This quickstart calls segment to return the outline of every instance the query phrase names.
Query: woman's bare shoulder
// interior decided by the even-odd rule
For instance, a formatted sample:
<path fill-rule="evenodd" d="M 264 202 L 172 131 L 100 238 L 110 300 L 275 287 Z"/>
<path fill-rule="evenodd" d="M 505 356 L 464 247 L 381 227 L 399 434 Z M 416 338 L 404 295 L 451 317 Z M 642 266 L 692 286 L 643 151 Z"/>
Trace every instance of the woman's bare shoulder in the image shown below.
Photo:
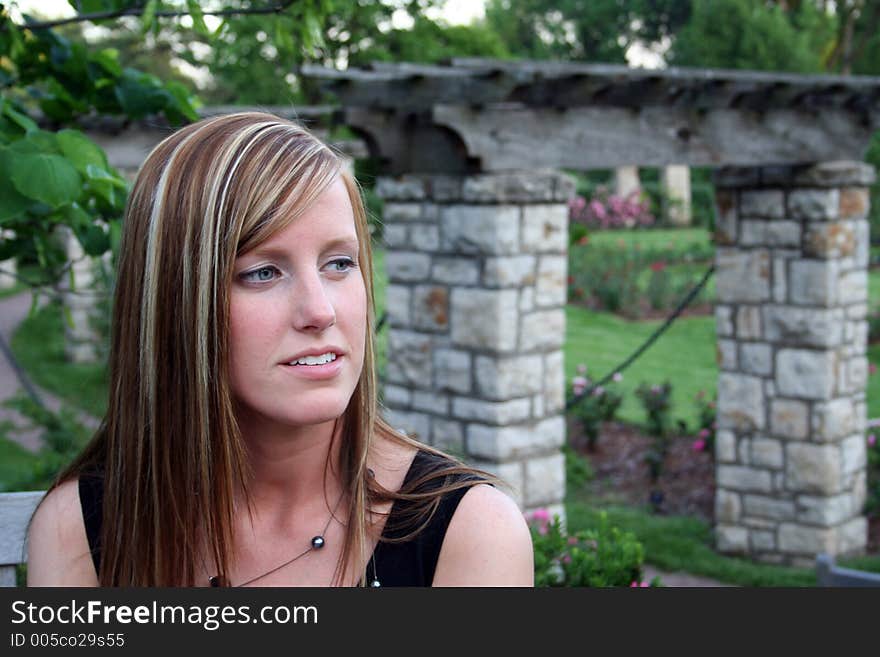
<path fill-rule="evenodd" d="M 449 524 L 437 563 L 433 586 L 534 586 L 533 550 L 530 533 L 523 514 L 512 498 L 496 488 L 485 484 L 478 484 L 469 489 L 462 498 Z"/>
<path fill-rule="evenodd" d="M 27 582 L 29 586 L 98 586 L 97 577 L 89 549 L 80 502 L 78 480 L 72 479 L 61 484 L 49 492 L 39 505 L 32 518 L 28 533 L 28 575 Z"/>

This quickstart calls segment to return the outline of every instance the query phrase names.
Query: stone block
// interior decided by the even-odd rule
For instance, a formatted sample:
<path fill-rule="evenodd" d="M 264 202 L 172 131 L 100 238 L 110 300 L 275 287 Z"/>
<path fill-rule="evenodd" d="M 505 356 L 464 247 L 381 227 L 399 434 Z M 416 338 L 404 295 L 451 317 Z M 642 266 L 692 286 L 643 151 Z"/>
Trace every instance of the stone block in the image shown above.
<path fill-rule="evenodd" d="M 787 281 L 787 265 L 790 258 L 774 256 L 772 262 L 773 270 L 772 299 L 778 303 L 783 303 L 787 301 L 787 292 L 788 288 Z"/>
<path fill-rule="evenodd" d="M 437 448 L 462 458 L 466 457 L 464 446 L 464 428 L 462 423 L 438 417 L 432 418 L 432 436 L 431 445 Z"/>
<path fill-rule="evenodd" d="M 736 322 L 737 338 L 741 340 L 756 339 L 761 339 L 763 335 L 760 306 L 747 306 L 745 305 L 738 308 L 736 316 Z"/>
<path fill-rule="evenodd" d="M 423 218 L 422 203 L 413 203 L 387 202 L 383 204 L 382 220 L 387 223 L 398 222 L 412 222 L 421 220 Z"/>
<path fill-rule="evenodd" d="M 566 253 L 568 245 L 568 209 L 566 204 L 553 204 L 551 205 L 528 205 L 523 208 L 522 250 L 533 253 Z"/>
<path fill-rule="evenodd" d="M 432 264 L 431 277 L 434 282 L 455 285 L 473 285 L 478 283 L 480 276 L 479 264 L 475 259 L 468 257 L 435 257 Z"/>
<path fill-rule="evenodd" d="M 528 286 L 520 290 L 519 302 L 518 306 L 521 313 L 526 313 L 534 309 L 534 287 Z"/>
<path fill-rule="evenodd" d="M 416 285 L 413 290 L 413 312 L 412 323 L 417 328 L 429 331 L 447 331 L 449 324 L 449 296 L 448 289 L 444 286 Z"/>
<path fill-rule="evenodd" d="M 789 293 L 792 303 L 801 305 L 822 306 L 828 306 L 837 305 L 839 298 L 839 263 L 834 260 L 821 261 L 811 260 L 795 260 L 790 263 Z"/>
<path fill-rule="evenodd" d="M 770 401 L 770 415 L 771 431 L 773 435 L 788 439 L 807 439 L 809 432 L 809 426 L 808 407 L 807 403 L 797 400 L 777 398 Z"/>
<path fill-rule="evenodd" d="M 543 391 L 543 358 L 541 354 L 507 357 L 476 356 L 475 369 L 477 387 L 476 391 L 479 396 L 498 401 L 533 395 Z"/>
<path fill-rule="evenodd" d="M 761 378 L 723 372 L 719 375 L 718 392 L 718 424 L 720 428 L 747 431 L 763 429 L 765 425 L 764 410 L 764 395 Z"/>
<path fill-rule="evenodd" d="M 536 258 L 532 255 L 516 255 L 518 256 L 496 257 L 486 258 L 483 273 L 483 284 L 487 287 L 508 287 L 528 285 L 534 284 L 536 279 L 535 270 Z"/>
<path fill-rule="evenodd" d="M 816 554 L 823 553 L 834 554 L 836 545 L 835 533 L 832 529 L 811 527 L 793 523 L 781 523 L 778 533 L 778 548 L 781 552 L 789 554 L 804 554 L 813 555 L 813 560 Z"/>
<path fill-rule="evenodd" d="M 535 455 L 545 454 L 550 450 L 561 447 L 565 440 L 566 430 L 564 418 L 559 415 L 539 421 L 509 426 L 488 426 L 481 424 L 468 424 L 466 431 L 466 443 L 468 454 L 476 457 L 499 461 L 503 461 Z"/>
<path fill-rule="evenodd" d="M 745 219 L 740 220 L 740 240 L 739 244 L 746 247 L 751 246 L 765 246 L 767 241 L 766 230 L 769 222 L 763 220 Z"/>
<path fill-rule="evenodd" d="M 502 351 L 512 351 L 517 347 L 517 327 L 519 318 L 517 290 L 487 290 L 464 288 L 453 288 L 451 298 L 451 328 L 452 340 L 456 345 Z"/>
<path fill-rule="evenodd" d="M 786 489 L 792 492 L 803 493 L 816 493 L 828 495 L 839 493 L 841 482 L 841 456 L 838 447 L 833 445 L 818 445 L 806 443 L 791 443 L 786 446 Z"/>
<path fill-rule="evenodd" d="M 863 516 L 858 516 L 836 528 L 836 544 L 837 554 L 842 555 L 858 555 L 864 553 L 867 543 L 867 518 Z"/>
<path fill-rule="evenodd" d="M 488 401 L 466 397 L 455 397 L 452 402 L 452 416 L 457 419 L 470 420 L 493 425 L 509 425 L 530 419 L 531 414 L 531 402 L 529 398 L 516 399 L 498 402 Z"/>
<path fill-rule="evenodd" d="M 833 220 L 839 217 L 840 193 L 838 189 L 798 189 L 789 193 L 788 202 L 788 215 L 794 219 L 812 221 Z"/>
<path fill-rule="evenodd" d="M 740 494 L 730 491 L 724 489 L 716 491 L 715 499 L 715 521 L 721 524 L 734 524 L 739 522 L 742 510 L 741 498 Z"/>
<path fill-rule="evenodd" d="M 784 464 L 784 456 L 782 443 L 780 441 L 766 438 L 754 438 L 751 442 L 751 454 L 750 463 L 755 466 L 776 469 L 782 468 Z"/>
<path fill-rule="evenodd" d="M 776 383 L 780 396 L 796 397 L 819 400 L 829 399 L 833 394 L 836 366 L 836 357 L 832 352 L 795 349 L 780 349 L 776 355 Z"/>
<path fill-rule="evenodd" d="M 773 497 L 758 495 L 744 495 L 743 504 L 744 514 L 751 516 L 778 521 L 783 520 L 793 520 L 795 517 L 795 503 L 790 500 L 783 500 Z"/>
<path fill-rule="evenodd" d="M 737 461 L 736 438 L 734 432 L 727 430 L 720 430 L 716 432 L 715 451 L 715 455 L 717 463 L 734 463 Z"/>
<path fill-rule="evenodd" d="M 390 407 L 407 408 L 411 405 L 412 395 L 412 389 L 387 383 L 383 387 L 383 404 Z"/>
<path fill-rule="evenodd" d="M 527 506 L 545 505 L 563 500 L 565 496 L 565 456 L 560 452 L 544 457 L 534 457 L 525 461 L 525 502 Z"/>
<path fill-rule="evenodd" d="M 435 225 L 415 225 L 410 227 L 410 240 L 413 247 L 420 251 L 435 252 L 440 249 L 440 234 L 439 227 Z"/>
<path fill-rule="evenodd" d="M 828 347 L 840 345 L 843 341 L 844 313 L 839 309 L 817 309 L 792 306 L 768 305 L 763 308 L 763 313 L 765 337 L 768 341 L 782 344 L 786 346 Z"/>
<path fill-rule="evenodd" d="M 745 190 L 740 193 L 740 216 L 751 218 L 782 219 L 785 215 L 784 194 L 783 190 Z"/>
<path fill-rule="evenodd" d="M 385 267 L 389 282 L 414 282 L 426 280 L 431 270 L 431 256 L 421 253 L 397 251 L 388 251 L 385 256 Z"/>
<path fill-rule="evenodd" d="M 519 221 L 520 209 L 516 206 L 493 205 L 489 206 L 459 205 L 450 205 L 441 209 L 441 247 L 443 251 L 476 254 L 503 255 L 519 253 Z"/>
<path fill-rule="evenodd" d="M 524 508 L 525 490 L 525 486 L 524 465 L 522 461 L 496 462 L 490 461 L 473 461 L 471 464 L 475 467 L 491 474 L 500 479 L 506 490 L 511 496 L 520 508 Z"/>
<path fill-rule="evenodd" d="M 543 418 L 547 414 L 545 411 L 545 399 L 543 394 L 539 394 L 532 397 L 532 417 L 536 419 Z"/>
<path fill-rule="evenodd" d="M 763 343 L 741 343 L 739 350 L 739 360 L 742 371 L 747 374 L 762 375 L 771 375 L 773 364 L 771 345 Z"/>
<path fill-rule="evenodd" d="M 472 388 L 471 355 L 468 351 L 452 349 L 436 349 L 433 355 L 434 377 L 436 390 L 463 393 L 470 393 Z"/>
<path fill-rule="evenodd" d="M 563 351 L 555 351 L 544 355 L 544 379 L 545 413 L 552 413 L 563 410 L 565 403 L 564 358 Z"/>
<path fill-rule="evenodd" d="M 746 528 L 737 526 L 718 524 L 715 529 L 716 546 L 719 552 L 733 554 L 744 554 L 748 552 L 749 548 L 749 533 Z"/>
<path fill-rule="evenodd" d="M 514 203 L 565 202 L 574 195 L 574 182 L 571 177 L 554 170 L 530 170 L 528 171 L 516 171 L 469 176 L 463 179 L 462 194 L 463 201 L 489 203 L 510 202 Z"/>
<path fill-rule="evenodd" d="M 716 327 L 716 335 L 726 337 L 734 337 L 733 309 L 730 306 L 716 305 L 715 309 Z"/>
<path fill-rule="evenodd" d="M 792 221 L 772 221 L 767 223 L 765 230 L 766 241 L 766 245 L 771 247 L 794 248 L 799 248 L 801 244 L 801 235 L 802 231 L 799 223 Z"/>
<path fill-rule="evenodd" d="M 390 285 L 386 286 L 386 311 L 388 315 L 388 319 L 391 326 L 397 326 L 406 328 L 411 326 L 412 322 L 411 307 L 411 287 L 402 285 Z"/>
<path fill-rule="evenodd" d="M 716 469 L 717 487 L 736 491 L 768 493 L 772 492 L 772 480 L 770 471 L 743 466 L 731 465 L 718 465 Z"/>
<path fill-rule="evenodd" d="M 855 238 L 855 249 L 854 258 L 856 267 L 867 268 L 869 264 L 870 256 L 870 225 L 868 221 L 862 220 L 852 221 Z"/>
<path fill-rule="evenodd" d="M 390 327 L 388 334 L 388 359 L 386 371 L 386 376 L 389 382 L 409 386 L 427 386 L 432 379 L 432 344 L 431 337 L 423 334 L 397 329 Z"/>
<path fill-rule="evenodd" d="M 839 160 L 818 163 L 798 170 L 792 181 L 798 185 L 828 187 L 861 186 L 870 186 L 876 181 L 876 174 L 874 167 L 864 162 Z"/>
<path fill-rule="evenodd" d="M 716 361 L 720 369 L 734 372 L 738 370 L 737 343 L 735 340 L 725 340 L 721 339 L 716 342 Z"/>
<path fill-rule="evenodd" d="M 387 224 L 383 227 L 382 236 L 382 240 L 385 246 L 390 249 L 406 249 L 409 245 L 409 230 L 408 226 L 401 224 Z"/>
<path fill-rule="evenodd" d="M 842 466 L 842 475 L 849 475 L 865 469 L 867 464 L 867 451 L 866 440 L 863 434 L 858 434 L 849 437 L 841 441 L 840 445 Z"/>
<path fill-rule="evenodd" d="M 813 405 L 811 422 L 812 432 L 812 440 L 820 442 L 831 442 L 836 441 L 859 430 L 857 423 L 858 418 L 853 400 L 847 397 L 817 403 Z"/>
<path fill-rule="evenodd" d="M 549 307 L 564 306 L 567 299 L 567 271 L 568 259 L 564 256 L 546 256 L 541 256 L 538 266 L 538 273 L 535 288 L 535 304 L 539 307 Z"/>
<path fill-rule="evenodd" d="M 838 361 L 839 369 L 837 375 L 838 388 L 839 394 L 848 395 L 864 392 L 867 386 L 868 370 L 868 362 L 866 356 L 860 355 Z"/>
<path fill-rule="evenodd" d="M 769 253 L 763 249 L 744 251 L 733 249 L 719 248 L 716 252 L 716 294 L 720 303 L 743 303 L 767 301 L 770 297 L 770 260 Z"/>
<path fill-rule="evenodd" d="M 430 443 L 430 418 L 427 414 L 414 412 L 408 412 L 392 409 L 383 409 L 382 414 L 385 421 L 389 423 L 391 427 L 421 442 Z"/>
<path fill-rule="evenodd" d="M 413 410 L 432 413 L 436 415 L 445 416 L 449 414 L 450 403 L 450 399 L 448 394 L 439 393 L 435 391 L 415 390 L 412 397 L 412 406 Z"/>
<path fill-rule="evenodd" d="M 860 269 L 845 273 L 840 275 L 839 282 L 839 291 L 838 298 L 840 303 L 845 305 L 866 303 L 868 300 L 868 273 L 866 269 Z"/>
<path fill-rule="evenodd" d="M 853 256 L 856 251 L 856 236 L 853 222 L 840 221 L 832 222 L 811 222 L 807 224 L 804 242 L 804 255 L 808 257 L 821 258 L 840 258 Z"/>
<path fill-rule="evenodd" d="M 426 193 L 424 180 L 420 178 L 411 176 L 403 176 L 398 178 L 385 177 L 381 177 L 377 179 L 375 190 L 378 196 L 386 201 L 385 207 L 390 204 L 389 201 L 401 201 L 422 200 L 426 198 Z"/>
<path fill-rule="evenodd" d="M 555 349 L 559 348 L 564 344 L 565 336 L 565 313 L 563 309 L 553 309 L 525 314 L 521 318 L 521 330 L 519 344 L 519 350 L 524 351 Z"/>
<path fill-rule="evenodd" d="M 750 534 L 752 551 L 772 551 L 776 549 L 776 536 L 774 531 L 753 530 Z"/>
<path fill-rule="evenodd" d="M 738 245 L 738 220 L 736 202 L 736 193 L 730 190 L 718 189 L 715 195 L 715 228 L 714 241 L 719 247 L 728 246 Z"/>
<path fill-rule="evenodd" d="M 870 199 L 869 190 L 864 187 L 847 187 L 840 190 L 839 212 L 839 216 L 844 219 L 853 219 L 862 220 L 866 218 L 870 207 Z"/>
<path fill-rule="evenodd" d="M 859 512 L 858 508 L 853 506 L 853 498 L 849 493 L 832 496 L 816 496 L 800 495 L 797 499 L 798 514 L 796 518 L 798 522 L 829 527 L 840 524 L 848 520 L 855 514 Z"/>

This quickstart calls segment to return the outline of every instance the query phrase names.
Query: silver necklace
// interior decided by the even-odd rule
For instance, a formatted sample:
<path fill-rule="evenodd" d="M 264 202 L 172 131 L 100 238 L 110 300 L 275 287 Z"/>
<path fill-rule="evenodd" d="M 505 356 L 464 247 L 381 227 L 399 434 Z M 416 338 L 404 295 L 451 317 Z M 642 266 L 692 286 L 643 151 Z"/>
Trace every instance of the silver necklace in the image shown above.
<path fill-rule="evenodd" d="M 344 490 L 340 496 L 329 517 L 321 533 L 312 538 L 308 547 L 289 560 L 259 575 L 239 584 L 232 587 L 244 587 L 277 571 L 289 565 L 309 553 L 313 551 L 322 549 L 326 545 L 325 534 L 326 534 L 344 495 Z M 220 574 L 209 576 L 208 580 L 210 587 L 221 587 L 225 586 L 224 579 Z"/>

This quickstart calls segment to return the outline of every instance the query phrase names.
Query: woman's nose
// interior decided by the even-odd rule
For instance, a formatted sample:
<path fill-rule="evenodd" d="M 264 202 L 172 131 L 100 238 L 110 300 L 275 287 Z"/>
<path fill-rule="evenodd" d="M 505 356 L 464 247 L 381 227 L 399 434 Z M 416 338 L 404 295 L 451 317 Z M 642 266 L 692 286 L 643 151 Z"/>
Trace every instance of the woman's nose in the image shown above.
<path fill-rule="evenodd" d="M 295 311 L 294 325 L 298 330 L 307 331 L 322 331 L 335 324 L 336 318 L 335 308 L 319 275 L 317 275 L 302 281 L 302 285 L 296 287 L 294 303 Z"/>

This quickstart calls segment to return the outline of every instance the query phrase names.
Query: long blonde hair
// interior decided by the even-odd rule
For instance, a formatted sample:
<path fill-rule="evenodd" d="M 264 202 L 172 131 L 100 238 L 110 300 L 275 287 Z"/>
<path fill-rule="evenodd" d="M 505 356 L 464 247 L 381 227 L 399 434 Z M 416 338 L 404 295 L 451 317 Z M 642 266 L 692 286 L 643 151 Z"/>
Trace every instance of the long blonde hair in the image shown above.
<path fill-rule="evenodd" d="M 337 583 L 367 554 L 367 512 L 377 500 L 407 499 L 422 503 L 417 518 L 421 523 L 435 510 L 439 492 L 467 485 L 458 482 L 427 495 L 383 490 L 368 476 L 367 458 L 374 435 L 417 445 L 390 428 L 378 415 L 374 336 L 375 327 L 370 240 L 366 214 L 357 185 L 345 169 L 338 154 L 301 126 L 268 114 L 249 112 L 204 119 L 170 135 L 149 154 L 134 183 L 124 220 L 113 311 L 108 413 L 94 438 L 81 455 L 57 477 L 59 482 L 96 471 L 103 477 L 103 519 L 101 525 L 99 583 L 105 586 L 192 586 L 207 553 L 222 576 L 233 561 L 233 500 L 237 488 L 247 493 L 248 461 L 237 425 L 228 374 L 229 332 L 229 292 L 235 259 L 294 221 L 339 176 L 345 183 L 354 213 L 360 252 L 359 261 L 368 300 L 364 361 L 360 378 L 341 421 L 340 480 L 350 497 L 343 552 L 333 581 Z M 442 473 L 471 471 L 460 464 Z"/>

